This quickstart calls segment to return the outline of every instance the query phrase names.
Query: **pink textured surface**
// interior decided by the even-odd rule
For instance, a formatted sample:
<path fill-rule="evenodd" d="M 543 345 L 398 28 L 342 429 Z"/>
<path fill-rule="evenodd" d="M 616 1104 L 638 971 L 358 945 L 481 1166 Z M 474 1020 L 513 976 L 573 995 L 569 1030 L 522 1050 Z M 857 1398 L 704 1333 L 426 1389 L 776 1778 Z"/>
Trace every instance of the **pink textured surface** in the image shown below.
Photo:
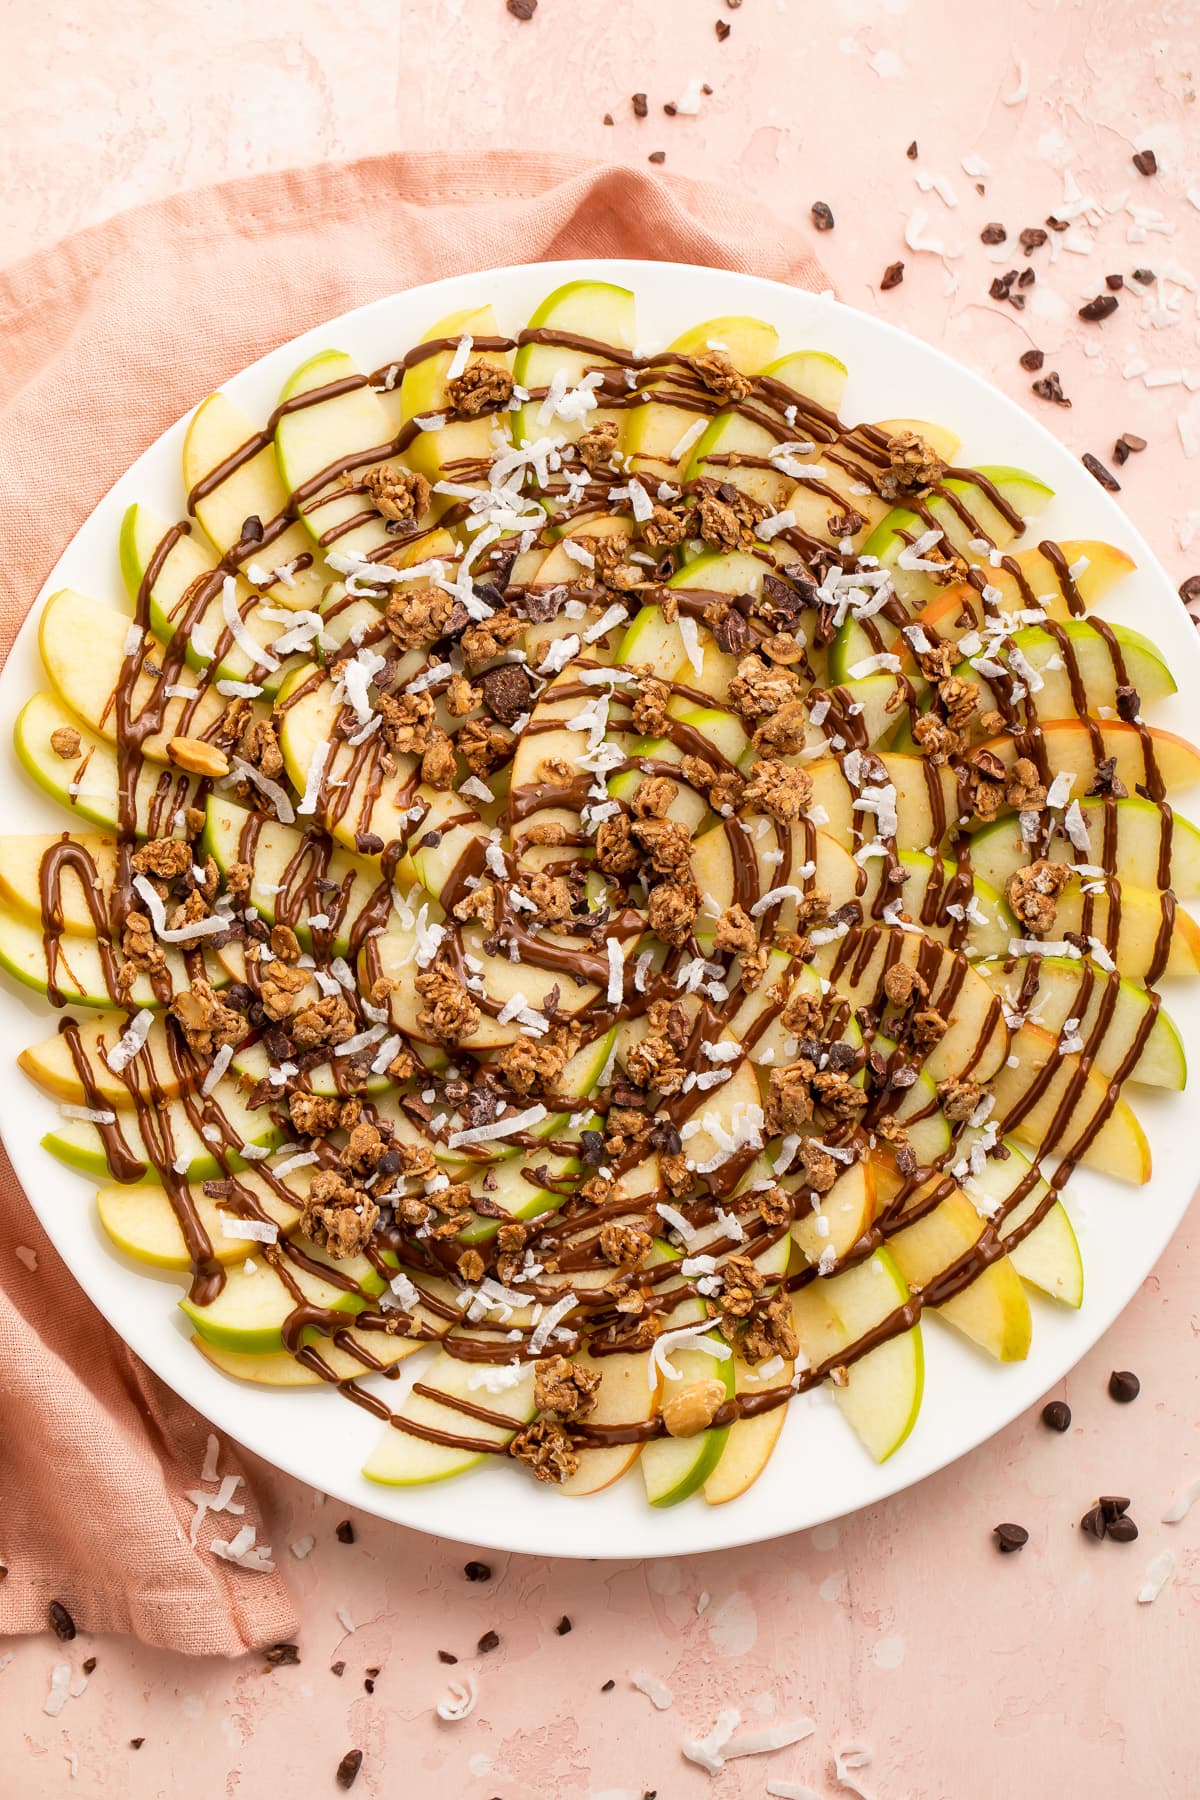
<path fill-rule="evenodd" d="M 361 1519 L 352 1547 L 333 1536 L 340 1513 L 296 1487 L 272 1529 L 303 1613 L 300 1668 L 183 1661 L 119 1641 L 24 1639 L 0 1677 L 0 1787 L 16 1800 L 336 1794 L 336 1761 L 353 1745 L 366 1752 L 356 1794 L 480 1800 L 674 1800 L 707 1792 L 711 1779 L 679 1756 L 679 1742 L 737 1704 L 747 1725 L 811 1715 L 817 1731 L 797 1748 L 731 1765 L 710 1785 L 723 1800 L 766 1794 L 768 1779 L 834 1795 L 833 1752 L 855 1742 L 874 1750 L 861 1786 L 878 1800 L 986 1800 L 1017 1791 L 1110 1799 L 1194 1791 L 1194 1711 L 1185 1681 L 1200 1595 L 1200 1506 L 1179 1525 L 1159 1523 L 1173 1495 L 1200 1471 L 1194 1443 L 1200 1404 L 1191 1225 L 1123 1319 L 1066 1384 L 1076 1423 L 1063 1439 L 1029 1416 L 962 1464 L 872 1513 L 756 1551 L 650 1566 L 549 1565 L 494 1556 L 491 1584 L 466 1583 L 463 1552 Z M 10 0 L 0 83 L 0 246 L 12 258 L 132 203 L 241 172 L 401 147 L 522 144 L 641 159 L 662 147 L 672 168 L 750 186 L 789 218 L 826 199 L 838 223 L 817 245 L 843 296 L 935 340 L 1033 406 L 1019 353 L 1040 346 L 1076 404 L 1045 415 L 1073 447 L 1107 457 L 1118 431 L 1140 432 L 1151 446 L 1122 470 L 1123 500 L 1178 578 L 1200 566 L 1200 540 L 1187 550 L 1200 400 L 1184 382 L 1151 389 L 1121 373 L 1135 358 L 1162 372 L 1200 372 L 1193 294 L 1183 288 L 1178 321 L 1156 331 L 1129 302 L 1101 327 L 1078 323 L 1075 309 L 1109 271 L 1200 267 L 1200 166 L 1194 102 L 1195 6 L 1162 4 L 1132 32 L 1126 0 L 1092 0 L 1048 10 L 1030 0 L 951 10 L 935 0 L 834 0 L 820 11 L 761 0 L 727 11 L 721 0 L 543 0 L 533 24 L 519 25 L 497 0 L 436 0 L 398 5 L 165 0 L 50 7 L 35 35 Z M 1062 204 L 1067 167 L 1084 193 L 1159 209 L 1178 231 L 1127 243 L 1128 211 L 1079 227 L 1101 247 L 1091 256 L 1034 252 L 1039 279 L 1023 315 L 986 297 L 992 275 L 1024 264 L 1014 237 Z M 1129 1494 L 1143 1535 L 1134 1546 L 1090 1543 L 1076 1521 L 1100 1491 Z M 65 1652 L 74 1669 L 98 1656 L 90 1686 L 54 1721 L 40 1712 L 53 1664 Z M 440 1724 L 432 1704 L 464 1668 L 478 1676 L 479 1706 L 463 1725 Z M 1152 1607 L 1134 1599 L 1148 1562 L 1164 1547 L 1176 1553 L 1177 1573 Z M 906 250 L 903 230 L 917 205 L 957 259 Z M 1144 1383 L 1138 1404 L 1119 1410 L 1104 1393 L 1111 1367 L 1134 1367 Z M 693 76 L 714 86 L 699 119 L 661 115 Z M 990 218 L 1006 222 L 1015 255 L 992 266 L 977 234 Z M 1031 1530 L 1022 1555 L 999 1559 L 989 1529 L 1006 1518 Z M 629 1682 L 643 1670 L 673 1688 L 674 1707 L 659 1713 Z M 1129 164 L 1134 145 L 1153 145 L 1163 173 L 1147 182 Z M 917 173 L 948 177 L 960 204 L 917 190 Z M 981 198 L 960 162 L 974 153 L 992 166 Z M 1029 99 L 1006 107 L 1022 56 L 1029 61 Z M 880 296 L 882 268 L 903 257 L 905 284 Z M 651 117 L 635 124 L 628 96 L 647 91 Z M 317 1547 L 300 1562 L 284 1546 L 311 1533 Z M 502 1639 L 490 1656 L 473 1649 L 489 1628 Z"/>

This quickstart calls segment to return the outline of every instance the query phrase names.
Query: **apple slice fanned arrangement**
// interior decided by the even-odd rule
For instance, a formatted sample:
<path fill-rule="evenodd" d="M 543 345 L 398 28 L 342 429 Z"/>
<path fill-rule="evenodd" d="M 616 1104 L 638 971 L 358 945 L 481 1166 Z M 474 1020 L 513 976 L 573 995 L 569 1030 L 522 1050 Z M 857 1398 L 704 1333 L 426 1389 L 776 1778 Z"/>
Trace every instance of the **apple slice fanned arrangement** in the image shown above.
<path fill-rule="evenodd" d="M 116 1251 L 176 1279 L 197 1351 L 232 1378 L 283 1388 L 330 1384 L 381 1421 L 370 1480 L 429 1483 L 505 1459 L 567 1497 L 603 1489 L 637 1464 L 651 1504 L 734 1500 L 767 1465 L 795 1396 L 825 1383 L 868 1454 L 883 1460 L 907 1437 L 921 1408 L 925 1325 L 940 1321 L 999 1362 L 1028 1354 L 1035 1294 L 1078 1307 L 1084 1276 L 1065 1202 L 1078 1165 L 1144 1184 L 1151 1160 L 1129 1093 L 1185 1085 L 1184 1054 L 1158 985 L 1196 978 L 1200 937 L 1179 902 L 1200 895 L 1200 836 L 1175 803 L 1200 777 L 1197 751 L 1146 720 L 1174 683 L 1151 642 L 1120 619 L 1128 557 L 1105 543 L 1040 541 L 1035 520 L 1051 493 L 1022 469 L 960 464 L 954 435 L 919 419 L 842 425 L 843 365 L 746 317 L 706 320 L 657 353 L 637 352 L 633 294 L 593 281 L 558 289 L 511 338 L 485 306 L 451 316 L 375 372 L 332 350 L 298 368 L 262 430 L 221 393 L 198 408 L 185 439 L 179 520 L 132 505 L 115 549 L 129 600 L 123 613 L 72 591 L 52 594 L 39 621 L 46 682 L 16 721 L 19 760 L 71 818 L 0 845 L 0 964 L 61 1015 L 20 1063 L 62 1113 L 44 1147 L 97 1184 L 96 1213 Z M 372 1379 L 416 1351 L 423 1362 L 403 1390 Z"/>

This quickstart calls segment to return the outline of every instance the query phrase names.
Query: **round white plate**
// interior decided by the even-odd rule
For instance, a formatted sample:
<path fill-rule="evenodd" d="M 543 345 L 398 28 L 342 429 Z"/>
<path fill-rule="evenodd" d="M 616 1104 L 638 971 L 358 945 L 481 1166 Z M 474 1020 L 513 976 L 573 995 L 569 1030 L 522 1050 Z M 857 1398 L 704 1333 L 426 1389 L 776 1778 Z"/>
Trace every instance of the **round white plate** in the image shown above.
<path fill-rule="evenodd" d="M 157 1374 L 219 1428 L 283 1470 L 353 1506 L 425 1531 L 497 1549 L 606 1558 L 694 1553 L 772 1538 L 849 1512 L 917 1482 L 987 1439 L 1040 1397 L 1086 1353 L 1132 1297 L 1183 1216 L 1195 1181 L 1191 1099 L 1130 1088 L 1154 1152 L 1155 1179 L 1139 1192 L 1082 1169 L 1065 1195 L 1084 1253 L 1086 1297 L 1078 1314 L 1034 1296 L 1034 1344 L 1024 1364 L 997 1365 L 927 1315 L 925 1400 L 909 1441 L 882 1467 L 871 1462 L 827 1394 L 794 1401 L 771 1464 L 746 1496 L 714 1509 L 698 1497 L 661 1513 L 649 1507 L 636 1469 L 611 1489 L 582 1501 L 564 1500 L 505 1463 L 430 1488 L 390 1489 L 367 1482 L 358 1471 L 381 1427 L 331 1390 L 272 1391 L 243 1385 L 211 1368 L 189 1343 L 179 1280 L 122 1260 L 97 1226 L 90 1184 L 55 1162 L 38 1144 L 58 1113 L 12 1066 L 19 1050 L 54 1030 L 53 1014 L 36 996 L 0 977 L 0 1068 L 6 1068 L 3 1140 L 34 1209 L 73 1273 L 106 1318 Z M 658 346 L 705 317 L 736 313 L 763 317 L 778 327 L 781 349 L 818 349 L 837 354 L 851 371 L 842 415 L 850 419 L 906 416 L 939 421 L 960 433 L 962 463 L 1026 466 L 1057 490 L 1033 537 L 1104 537 L 1129 552 L 1139 566 L 1104 610 L 1155 638 L 1182 691 L 1155 712 L 1154 722 L 1195 736 L 1200 652 L 1193 626 L 1149 547 L 1073 455 L 1007 398 L 933 348 L 869 316 L 773 282 L 700 268 L 641 262 L 578 262 L 505 269 L 453 278 L 378 301 L 293 340 L 226 383 L 227 391 L 256 422 L 270 414 L 285 380 L 302 360 L 329 346 L 347 351 L 365 370 L 387 365 L 451 309 L 492 300 L 502 331 L 515 333 L 545 294 L 568 279 L 597 275 L 637 291 L 639 343 Z M 139 498 L 171 518 L 185 513 L 180 461 L 183 419 L 148 449 L 102 501 L 66 550 L 26 620 L 0 678 L 0 754 L 8 760 L 0 826 L 5 831 L 58 829 L 65 816 L 24 777 L 11 748 L 11 724 L 27 696 L 44 682 L 35 642 L 41 599 L 64 584 L 124 607 L 117 557 L 118 528 L 126 505 Z M 1190 1056 L 1200 1062 L 1199 985 L 1166 992 Z"/>

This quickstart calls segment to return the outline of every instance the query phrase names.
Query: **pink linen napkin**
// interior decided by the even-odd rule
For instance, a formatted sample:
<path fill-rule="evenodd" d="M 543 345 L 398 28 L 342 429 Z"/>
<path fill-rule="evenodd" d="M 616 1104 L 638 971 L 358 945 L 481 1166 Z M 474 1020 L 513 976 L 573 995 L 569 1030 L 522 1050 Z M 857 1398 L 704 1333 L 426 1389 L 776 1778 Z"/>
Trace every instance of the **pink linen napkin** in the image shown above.
<path fill-rule="evenodd" d="M 0 654 L 5 654 L 36 591 L 71 535 L 125 467 L 177 417 L 246 364 L 282 341 L 368 300 L 452 273 L 545 259 L 627 256 L 739 269 L 816 291 L 828 285 L 803 236 L 738 193 L 671 176 L 566 158 L 493 152 L 464 161 L 441 153 L 400 155 L 242 180 L 139 208 L 0 274 L 0 329 L 6 376 L 0 404 L 0 516 L 7 575 L 0 611 Z M 207 1545 L 249 1523 L 270 1543 L 269 1502 L 274 1473 L 225 1444 L 220 1472 L 240 1474 L 244 1516 L 208 1515 L 191 1545 L 192 1506 L 183 1491 L 198 1488 L 209 1428 L 127 1349 L 73 1282 L 26 1205 L 7 1160 L 0 1152 L 0 1567 L 0 1634 L 45 1630 L 51 1600 L 63 1602 L 81 1628 L 122 1632 L 186 1653 L 234 1655 L 288 1636 L 296 1624 L 281 1573 L 248 1570 L 214 1557 Z M 10 1072 L 7 1091 L 18 1105 L 17 1077 Z"/>

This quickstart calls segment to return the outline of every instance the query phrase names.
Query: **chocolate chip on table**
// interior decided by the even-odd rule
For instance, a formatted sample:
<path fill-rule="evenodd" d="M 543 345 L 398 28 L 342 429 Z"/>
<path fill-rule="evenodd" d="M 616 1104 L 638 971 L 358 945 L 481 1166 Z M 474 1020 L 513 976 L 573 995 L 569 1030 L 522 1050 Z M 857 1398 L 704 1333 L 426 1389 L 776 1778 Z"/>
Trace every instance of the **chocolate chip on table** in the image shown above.
<path fill-rule="evenodd" d="M 664 114 L 670 117 L 676 116 L 678 110 L 677 105 L 673 102 L 668 102 L 663 105 L 663 109 Z"/>
<path fill-rule="evenodd" d="M 1051 1430 L 1062 1433 L 1069 1429 L 1072 1417 L 1070 1408 L 1065 1401 L 1058 1400 L 1049 1402 L 1044 1406 L 1041 1416 L 1044 1424 Z"/>
<path fill-rule="evenodd" d="M 1145 149 L 1135 153 L 1132 158 L 1133 165 L 1140 174 L 1146 177 L 1152 176 L 1157 173 L 1158 166 L 1156 156 L 1153 150 Z"/>
<path fill-rule="evenodd" d="M 140 1736 L 129 1739 L 130 1748 L 137 1750 L 141 1748 L 145 1741 L 144 1736 Z"/>
<path fill-rule="evenodd" d="M 1089 322 L 1098 322 L 1110 316 L 1117 310 L 1119 303 L 1114 294 L 1106 293 L 1095 297 L 1078 309 L 1078 317 Z"/>
<path fill-rule="evenodd" d="M 901 284 L 903 280 L 905 266 L 903 261 L 897 261 L 888 265 L 883 274 L 880 285 L 882 291 L 887 291 Z"/>
<path fill-rule="evenodd" d="M 639 119 L 645 119 L 648 115 L 648 99 L 646 93 L 634 93 L 631 98 L 632 109 L 635 117 Z"/>
<path fill-rule="evenodd" d="M 1107 1525 L 1111 1527 L 1112 1523 L 1126 1513 L 1130 1504 L 1129 1498 L 1120 1496 L 1100 1496 L 1097 1503 Z"/>
<path fill-rule="evenodd" d="M 1039 397 L 1068 408 L 1073 404 L 1063 391 L 1060 377 L 1057 371 L 1050 370 L 1045 376 L 1031 383 L 1032 391 Z"/>
<path fill-rule="evenodd" d="M 538 0 L 506 0 L 507 9 L 512 16 L 522 21 L 527 21 L 531 19 L 536 11 Z"/>
<path fill-rule="evenodd" d="M 338 1541 L 343 1544 L 353 1544 L 356 1540 L 355 1529 L 352 1520 L 346 1519 L 337 1524 L 335 1535 Z"/>
<path fill-rule="evenodd" d="M 476 1647 L 479 1654 L 487 1654 L 498 1648 L 501 1640 L 498 1633 L 494 1630 L 488 1630 L 479 1639 Z"/>
<path fill-rule="evenodd" d="M 344 1790 L 350 1789 L 355 1783 L 363 1763 L 363 1751 L 359 1749 L 352 1749 L 345 1754 L 337 1766 L 336 1775 L 338 1786 Z M 510 10 L 515 0 L 509 0 Z"/>
<path fill-rule="evenodd" d="M 1128 1404 L 1137 1398 L 1140 1392 L 1140 1379 L 1130 1371 L 1114 1371 L 1110 1375 L 1108 1386 L 1109 1395 L 1115 1401 L 1121 1404 Z"/>
<path fill-rule="evenodd" d="M 986 245 L 998 245 L 1004 243 L 1007 239 L 1007 232 L 1003 224 L 996 222 L 989 222 L 982 229 L 980 235 L 981 241 Z"/>
<path fill-rule="evenodd" d="M 1044 353 L 1037 349 L 1029 349 L 1020 356 L 1020 365 L 1029 372 L 1036 372 L 1044 366 Z"/>
<path fill-rule="evenodd" d="M 1120 485 L 1110 471 L 1091 453 L 1084 453 L 1081 459 L 1083 464 L 1103 488 L 1110 492 L 1120 492 Z"/>
<path fill-rule="evenodd" d="M 1117 1542 L 1124 1543 L 1131 1542 L 1137 1539 L 1139 1532 L 1135 1522 L 1127 1516 L 1123 1515 L 1108 1523 L 1107 1533 L 1110 1539 Z"/>
<path fill-rule="evenodd" d="M 615 1680 L 609 1678 L 601 1687 L 600 1691 L 606 1693 L 612 1691 L 615 1687 Z"/>
<path fill-rule="evenodd" d="M 615 123 L 612 113 L 604 113 L 602 122 L 606 126 L 613 126 Z"/>
<path fill-rule="evenodd" d="M 1021 1526 L 1013 1523 L 1002 1523 L 994 1528 L 993 1534 L 997 1541 L 999 1550 L 1003 1553 L 1011 1553 L 1021 1550 L 1028 1541 L 1028 1531 Z"/>
<path fill-rule="evenodd" d="M 908 146 L 906 150 L 906 157 L 910 160 L 916 160 L 919 154 L 917 141 L 913 140 Z"/>
<path fill-rule="evenodd" d="M 493 1572 L 491 1566 L 481 1561 L 471 1560 L 464 1567 L 464 1573 L 469 1582 L 486 1582 L 491 1580 Z"/>
<path fill-rule="evenodd" d="M 648 160 L 650 163 L 658 165 L 664 164 L 666 160 L 666 152 L 662 150 L 658 150 L 649 154 Z"/>
<path fill-rule="evenodd" d="M 48 1608 L 51 1625 L 57 1637 L 62 1641 L 70 1641 L 76 1637 L 76 1625 L 68 1609 L 59 1600 L 51 1600 Z"/>
<path fill-rule="evenodd" d="M 1080 1527 L 1083 1532 L 1099 1541 L 1105 1537 L 1107 1530 L 1107 1524 L 1103 1513 L 1099 1505 L 1095 1505 L 1084 1514 L 1080 1521 Z"/>
<path fill-rule="evenodd" d="M 834 217 L 831 209 L 825 201 L 817 201 L 812 204 L 811 215 L 814 227 L 819 231 L 828 231 L 834 228 Z"/>
<path fill-rule="evenodd" d="M 1178 590 L 1181 600 L 1187 605 L 1200 603 L 1200 573 L 1188 577 L 1181 583 Z"/>
<path fill-rule="evenodd" d="M 1024 253 L 1028 255 L 1035 249 L 1040 247 L 1048 241 L 1048 232 L 1040 227 L 1022 229 L 1019 235 L 1019 242 Z"/>
<path fill-rule="evenodd" d="M 555 1627 L 555 1631 L 557 1635 L 562 1636 L 569 1634 L 573 1628 L 571 1619 L 567 1615 L 563 1615 L 560 1619 Z"/>

